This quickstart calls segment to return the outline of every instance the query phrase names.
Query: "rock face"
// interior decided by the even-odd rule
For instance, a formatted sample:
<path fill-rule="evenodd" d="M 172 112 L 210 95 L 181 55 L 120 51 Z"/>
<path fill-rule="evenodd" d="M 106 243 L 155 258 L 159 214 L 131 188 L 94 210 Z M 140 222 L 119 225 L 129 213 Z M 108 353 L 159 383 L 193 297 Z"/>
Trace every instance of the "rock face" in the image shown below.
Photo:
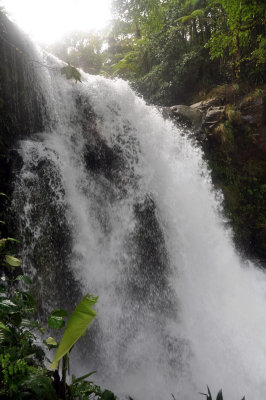
<path fill-rule="evenodd" d="M 14 153 L 10 153 L 10 150 L 16 141 L 27 134 L 39 131 L 42 127 L 43 121 L 41 110 L 43 100 L 36 89 L 38 85 L 38 81 L 35 68 L 29 55 L 32 45 L 24 34 L 0 12 L 0 29 L 1 33 L 0 40 L 0 142 L 0 192 L 10 193 L 11 172 L 17 160 Z"/>
<path fill-rule="evenodd" d="M 81 290 L 70 267 L 72 261 L 73 237 L 72 226 L 67 213 L 67 204 L 60 200 L 65 197 L 65 190 L 61 180 L 60 170 L 52 157 L 48 157 L 47 148 L 39 146 L 38 137 L 34 133 L 48 130 L 53 127 L 47 123 L 49 110 L 42 96 L 42 91 L 38 86 L 38 76 L 31 61 L 35 57 L 30 45 L 23 35 L 4 15 L 0 14 L 1 29 L 5 31 L 5 38 L 0 40 L 0 56 L 3 61 L 0 65 L 0 152 L 1 156 L 0 175 L 1 191 L 12 195 L 14 212 L 8 225 L 14 223 L 15 227 L 9 234 L 20 239 L 24 245 L 23 256 L 26 267 L 32 266 L 36 272 L 33 277 L 32 290 L 38 302 L 38 309 L 45 314 L 49 308 L 60 307 L 64 298 L 64 307 L 70 311 L 77 298 L 81 298 Z M 87 100 L 78 91 L 73 93 L 74 125 L 79 127 L 86 139 L 83 151 L 79 155 L 83 160 L 91 180 L 97 189 L 93 195 L 98 199 L 93 204 L 95 216 L 98 220 L 102 230 L 107 235 L 111 229 L 108 212 L 110 204 L 125 195 L 129 184 L 133 186 L 138 178 L 122 150 L 123 146 L 119 146 L 119 141 L 124 141 L 123 136 L 112 145 L 106 142 L 97 129 L 96 116 Z M 134 268 L 128 282 L 128 291 L 132 290 L 132 296 L 152 296 L 157 285 L 159 289 L 168 283 L 161 276 L 168 268 L 167 252 L 160 225 L 157 220 L 154 203 L 148 194 L 144 201 L 136 201 L 134 212 L 136 219 L 136 229 L 129 241 L 128 250 Z M 21 150 L 21 156 L 16 152 L 18 139 L 27 139 L 32 135 L 35 140 L 23 142 L 31 148 L 27 154 Z M 136 277 L 146 285 L 142 286 L 136 281 Z M 11 182 L 16 174 L 16 178 L 13 189 Z M 6 220 L 6 212 L 3 208 L 4 217 L 0 219 Z M 46 298 L 45 304 L 41 304 L 41 298 Z M 149 264 L 154 264 L 156 268 L 150 269 Z M 154 307 L 158 310 L 159 304 L 154 303 Z M 170 309 L 168 301 L 164 308 Z"/>
<path fill-rule="evenodd" d="M 261 89 L 256 89 L 245 96 L 234 96 L 230 99 L 222 98 L 213 98 L 193 104 L 189 106 L 177 105 L 170 108 L 168 114 L 174 116 L 174 119 L 192 128 L 194 132 L 193 135 L 202 147 L 212 175 L 213 183 L 223 191 L 224 197 L 224 207 L 225 213 L 231 222 L 235 236 L 235 242 L 239 249 L 247 255 L 260 260 L 266 268 L 266 195 L 266 131 L 265 127 L 266 117 L 266 93 Z M 167 116 L 166 109 L 163 114 Z"/>
<path fill-rule="evenodd" d="M 206 131 L 210 131 L 222 121 L 225 120 L 225 108 L 224 106 L 220 106 L 216 107 L 212 106 L 211 107 L 207 109 L 203 125 L 203 127 Z"/>
<path fill-rule="evenodd" d="M 203 130 L 209 132 L 222 121 L 225 120 L 225 107 L 220 105 L 218 99 L 213 98 L 207 101 L 202 101 L 194 104 L 190 106 L 182 105 L 177 105 L 170 107 L 170 111 L 177 121 L 183 123 L 194 130 L 195 133 L 199 133 Z"/>
<path fill-rule="evenodd" d="M 199 109 L 184 105 L 175 105 L 170 108 L 171 111 L 174 116 L 179 122 L 187 124 L 188 126 L 193 128 L 195 131 L 199 131 L 201 129 L 203 116 L 202 112 Z"/>
<path fill-rule="evenodd" d="M 0 197 L 0 220 L 6 221 L 6 225 L 1 225 L 0 237 L 12 236 L 19 239 L 23 238 L 23 242 L 29 254 L 26 262 L 35 266 L 38 271 L 38 275 L 43 277 L 42 288 L 46 283 L 51 286 L 51 281 L 58 282 L 68 291 L 69 303 L 72 299 L 71 310 L 73 306 L 73 300 L 81 297 L 74 279 L 68 267 L 70 263 L 70 256 L 69 252 L 71 240 L 70 232 L 66 222 L 64 209 L 60 210 L 54 205 L 56 197 L 50 190 L 50 180 L 57 179 L 56 175 L 50 178 L 43 172 L 53 168 L 48 162 L 42 162 L 35 166 L 31 166 L 32 176 L 36 176 L 35 187 L 32 181 L 20 183 L 29 188 L 29 193 L 25 192 L 25 197 L 21 192 L 19 185 L 13 184 L 24 164 L 22 159 L 16 150 L 18 141 L 42 131 L 44 127 L 44 123 L 47 118 L 45 111 L 46 106 L 44 97 L 40 88 L 38 77 L 38 64 L 33 62 L 36 54 L 33 45 L 23 32 L 22 32 L 0 12 L 0 148 L 0 191 L 8 194 L 14 203 L 12 211 L 10 211 L 10 202 L 4 202 Z M 35 240 L 33 232 L 27 226 L 28 221 L 23 220 L 23 209 L 31 195 L 34 204 L 31 215 L 33 227 L 39 224 L 40 230 L 46 219 L 51 222 L 45 225 L 45 235 Z M 37 302 L 41 300 L 40 295 L 41 289 L 37 278 L 37 287 L 33 284 L 32 289 L 35 293 Z M 52 301 L 53 305 L 59 304 L 60 291 L 56 290 Z M 45 212 L 35 204 L 46 203 Z M 49 308 L 49 299 L 46 300 Z M 39 313 L 43 312 L 40 306 Z"/>
<path fill-rule="evenodd" d="M 265 125 L 266 119 L 266 95 L 264 96 L 260 96 L 256 98 L 245 99 L 245 98 L 241 101 L 240 106 L 240 110 L 244 121 L 248 121 L 249 123 L 259 127 Z"/>
<path fill-rule="evenodd" d="M 211 99 L 198 102 L 191 105 L 190 106 L 191 108 L 200 110 L 200 111 L 204 112 L 211 107 L 220 106 L 221 104 L 220 100 L 216 98 L 211 98 Z"/>
<path fill-rule="evenodd" d="M 256 132 L 256 143 L 261 152 L 266 156 L 266 138 L 265 140 L 266 130 L 266 93 L 256 98 L 244 98 L 240 103 L 239 107 L 241 114 L 242 119 L 244 124 L 247 124 L 252 129 Z"/>

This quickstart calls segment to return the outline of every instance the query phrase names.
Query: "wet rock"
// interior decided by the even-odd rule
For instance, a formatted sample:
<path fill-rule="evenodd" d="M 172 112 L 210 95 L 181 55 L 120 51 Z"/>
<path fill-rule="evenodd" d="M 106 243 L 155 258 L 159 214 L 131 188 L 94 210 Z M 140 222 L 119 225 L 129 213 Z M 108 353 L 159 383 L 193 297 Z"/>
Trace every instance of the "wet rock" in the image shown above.
<path fill-rule="evenodd" d="M 266 94 L 264 90 L 264 94 L 259 97 L 255 98 L 257 97 L 244 98 L 240 105 L 241 116 L 243 123 L 248 125 L 252 130 L 253 134 L 255 135 L 256 145 L 259 153 L 261 153 L 265 160 L 266 157 L 266 140 L 265 135 L 266 129 L 265 124 L 266 126 Z"/>
<path fill-rule="evenodd" d="M 189 106 L 192 107 L 190 108 L 201 110 L 199 111 L 205 112 L 208 108 L 216 106 L 220 106 L 221 104 L 221 100 L 217 98 L 212 98 L 207 100 L 206 100 L 195 103 Z"/>
<path fill-rule="evenodd" d="M 104 141 L 100 141 L 95 145 L 91 145 L 87 144 L 84 156 L 87 168 L 93 172 L 103 174 L 107 179 L 111 180 L 115 180 L 117 175 L 121 169 L 123 165 L 123 160 L 120 154 L 118 149 L 113 149 L 107 145 Z"/>
<path fill-rule="evenodd" d="M 256 232 L 254 240 L 254 249 L 261 259 L 262 261 L 265 260 L 266 250 L 266 227 L 264 227 L 262 228 Z M 266 266 L 266 263 L 265 264 Z"/>
<path fill-rule="evenodd" d="M 265 202 L 263 201 L 265 180 L 266 156 L 265 124 L 266 120 L 266 95 L 265 90 L 258 88 L 248 94 L 236 96 L 234 92 L 218 97 L 192 104 L 188 109 L 202 111 L 202 128 L 198 130 L 188 130 L 184 133 L 201 145 L 209 165 L 214 185 L 223 191 L 224 197 L 224 211 L 231 223 L 234 233 L 235 244 L 240 251 L 247 256 L 260 261 L 262 266 L 266 266 L 266 253 Z M 173 118 L 173 110 L 167 108 L 162 111 L 165 118 L 170 117 L 175 121 L 179 122 L 177 118 Z M 188 106 L 182 106 L 184 110 Z"/>
<path fill-rule="evenodd" d="M 16 153 L 12 149 L 16 147 L 16 141 L 43 129 L 43 117 L 42 110 L 44 103 L 44 98 L 41 94 L 39 88 L 38 71 L 35 64 L 29 59 L 29 54 L 34 54 L 33 46 L 28 37 L 19 30 L 4 14 L 0 12 L 0 29 L 1 33 L 0 40 L 0 130 L 0 192 L 4 192 L 11 197 L 13 188 L 12 183 L 17 172 L 22 165 Z M 16 231 L 14 219 L 11 215 L 6 215 L 6 209 L 1 201 L 0 208 L 0 220 L 5 220 L 8 227 L 10 236 L 14 236 Z"/>
<path fill-rule="evenodd" d="M 241 114 L 243 119 L 249 121 L 249 123 L 256 125 L 258 127 L 265 125 L 266 119 L 266 95 L 257 98 L 245 99 L 241 102 L 240 107 Z"/>
<path fill-rule="evenodd" d="M 210 107 L 207 111 L 204 122 L 203 127 L 204 125 L 205 130 L 209 131 L 211 130 L 221 122 L 225 119 L 225 107 L 223 106 L 219 106 L 217 107 Z"/>
<path fill-rule="evenodd" d="M 174 307 L 170 300 L 174 298 L 174 294 L 170 295 L 171 290 L 169 286 L 167 277 L 170 272 L 169 265 L 169 260 L 162 229 L 158 220 L 156 213 L 156 205 L 150 194 L 146 194 L 144 198 L 135 204 L 134 208 L 134 212 L 136 219 L 136 224 L 134 233 L 132 236 L 129 247 L 129 252 L 131 252 L 132 264 L 128 273 L 126 289 L 127 295 L 132 299 L 137 298 L 139 302 L 143 302 L 143 306 L 146 304 L 157 313 L 162 309 L 165 315 L 169 313 L 169 317 Z"/>
<path fill-rule="evenodd" d="M 203 116 L 202 112 L 199 109 L 184 105 L 175 105 L 170 108 L 171 111 L 174 116 L 177 120 L 186 124 L 190 127 L 192 127 L 195 131 L 199 131 L 201 129 Z"/>
<path fill-rule="evenodd" d="M 39 87 L 38 72 L 33 61 L 32 63 L 29 54 L 33 54 L 31 57 L 34 58 L 34 51 L 33 45 L 30 41 L 4 14 L 0 12 L 0 28 L 1 32 L 0 43 L 0 125 L 2 142 L 6 146 L 10 146 L 17 140 L 31 133 L 39 131 L 43 128 L 43 123 L 42 108 L 44 100 Z"/>
<path fill-rule="evenodd" d="M 72 230 L 66 215 L 67 206 L 63 200 L 65 192 L 61 181 L 61 177 L 54 164 L 49 159 L 40 159 L 38 163 L 25 165 L 26 170 L 31 172 L 26 177 L 22 174 L 18 179 L 13 196 L 14 212 L 17 223 L 16 236 L 22 238 L 23 245 L 24 271 L 32 276 L 33 282 L 31 289 L 36 301 L 39 315 L 45 318 L 52 308 L 62 308 L 62 299 L 64 299 L 64 306 L 70 313 L 77 298 L 81 298 L 82 294 L 71 268 L 72 256 Z M 25 204 L 30 205 L 25 211 Z"/>

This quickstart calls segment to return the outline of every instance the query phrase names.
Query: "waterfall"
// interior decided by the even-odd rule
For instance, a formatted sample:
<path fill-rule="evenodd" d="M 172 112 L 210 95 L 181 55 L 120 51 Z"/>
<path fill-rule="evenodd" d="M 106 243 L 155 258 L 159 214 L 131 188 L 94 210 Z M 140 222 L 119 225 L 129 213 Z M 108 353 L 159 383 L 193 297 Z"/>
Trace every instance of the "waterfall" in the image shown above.
<path fill-rule="evenodd" d="M 221 205 L 222 197 L 212 186 L 208 170 L 202 158 L 202 152 L 185 134 L 183 130 L 164 118 L 156 108 L 145 104 L 124 81 L 107 79 L 82 73 L 82 84 L 69 81 L 60 74 L 61 62 L 48 54 L 39 54 L 39 82 L 45 102 L 44 109 L 45 130 L 30 135 L 19 143 L 17 151 L 20 161 L 15 184 L 13 204 L 24 246 L 22 251 L 25 269 L 32 276 L 40 307 L 44 315 L 53 308 L 66 308 L 70 312 L 86 292 L 100 297 L 96 308 L 98 315 L 73 357 L 74 372 L 77 374 L 97 369 L 96 381 L 117 393 L 120 399 L 126 399 L 129 394 L 134 400 L 164 400 L 172 398 L 171 393 L 179 400 L 199 400 L 208 383 L 214 395 L 223 387 L 224 400 L 239 400 L 245 395 L 248 400 L 264 400 L 266 393 L 266 281 L 264 272 L 247 260 L 243 260 L 234 248 L 231 232 L 222 213 Z"/>

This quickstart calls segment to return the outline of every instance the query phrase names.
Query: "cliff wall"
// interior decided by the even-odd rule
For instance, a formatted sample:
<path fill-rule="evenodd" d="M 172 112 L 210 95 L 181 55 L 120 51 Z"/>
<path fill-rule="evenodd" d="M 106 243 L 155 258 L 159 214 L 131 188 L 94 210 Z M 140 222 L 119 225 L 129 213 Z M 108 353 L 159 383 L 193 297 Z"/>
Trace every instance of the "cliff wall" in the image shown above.
<path fill-rule="evenodd" d="M 0 13 L 0 191 L 9 194 L 12 190 L 12 171 L 16 171 L 16 165 L 19 161 L 16 154 L 12 150 L 16 141 L 22 138 L 27 134 L 40 131 L 43 123 L 41 109 L 43 101 L 37 87 L 38 85 L 38 79 L 36 71 L 36 66 L 30 54 L 33 54 L 33 45 L 24 33 L 1 12 Z M 7 206 L 3 199 L 0 202 L 0 221 Z"/>

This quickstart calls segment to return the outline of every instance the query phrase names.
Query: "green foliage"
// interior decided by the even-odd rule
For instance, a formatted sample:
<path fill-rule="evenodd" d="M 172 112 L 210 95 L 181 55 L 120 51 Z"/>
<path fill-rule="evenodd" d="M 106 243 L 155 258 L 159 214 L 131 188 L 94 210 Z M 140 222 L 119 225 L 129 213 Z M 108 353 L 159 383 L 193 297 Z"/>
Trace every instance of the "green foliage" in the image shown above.
<path fill-rule="evenodd" d="M 48 324 L 50 328 L 55 329 L 60 329 L 65 326 L 64 316 L 65 317 L 69 316 L 68 315 L 68 313 L 64 310 L 56 310 L 52 311 L 48 319 Z"/>
<path fill-rule="evenodd" d="M 69 386 L 70 392 L 73 397 L 80 399 L 88 399 L 90 395 L 93 395 L 98 396 L 99 399 L 104 400 L 115 400 L 116 398 L 112 391 L 106 390 L 102 391 L 102 389 L 97 385 L 90 381 L 85 380 L 95 372 L 91 372 L 79 378 L 75 378 L 74 374 L 72 377 L 72 382 Z"/>
<path fill-rule="evenodd" d="M 212 2 L 215 8 L 217 20 L 215 26 L 215 31 L 213 32 L 209 41 L 206 45 L 210 48 L 210 55 L 212 59 L 217 58 L 221 58 L 229 62 L 232 69 L 233 78 L 239 78 L 245 70 L 247 66 L 256 69 L 256 65 L 261 64 L 265 64 L 266 60 L 265 53 L 265 40 L 262 33 L 265 31 L 266 24 L 265 13 L 265 7 L 259 1 L 237 0 L 233 0 L 229 2 L 226 0 L 213 0 Z"/>
<path fill-rule="evenodd" d="M 155 103 L 165 105 L 181 102 L 189 102 L 194 94 L 204 88 L 244 76 L 255 82 L 263 82 L 265 78 L 265 42 L 264 35 L 265 23 L 264 8 L 262 2 L 258 1 L 253 2 L 236 0 L 229 2 L 225 0 L 167 0 L 162 2 L 157 0 L 144 1 L 134 0 L 114 0 L 113 5 L 115 19 L 108 41 L 109 46 L 105 53 L 107 61 L 102 67 L 107 73 L 129 79 L 135 88 L 149 100 Z"/>
<path fill-rule="evenodd" d="M 99 34 L 92 32 L 85 33 L 83 32 L 76 32 L 67 36 L 57 43 L 48 47 L 47 50 L 51 52 L 67 63 L 77 68 L 82 68 L 86 72 L 93 74 L 99 74 L 102 68 L 103 63 L 104 59 L 101 49 L 103 44 L 103 38 Z"/>
<path fill-rule="evenodd" d="M 1 381 L 0 397 L 7 397 L 11 399 L 33 398 L 54 399 L 55 395 L 51 374 L 44 366 L 45 355 L 41 347 L 36 344 L 36 337 L 32 330 L 41 329 L 41 325 L 39 321 L 35 320 L 32 316 L 35 310 L 34 301 L 29 292 L 19 290 L 12 286 L 17 281 L 22 279 L 12 278 L 12 279 L 2 276 L 2 281 L 0 299 L 0 347 L 1 351 L 0 362 L 0 383 Z M 23 282 L 30 282 L 27 278 Z"/>
<path fill-rule="evenodd" d="M 248 253 L 265 259 L 265 240 L 263 240 L 265 229 L 266 200 L 265 195 L 265 181 L 266 161 L 258 150 L 257 140 L 261 141 L 261 136 L 244 123 L 239 112 L 232 106 L 226 106 L 226 113 L 227 119 L 216 128 L 213 135 L 203 145 L 205 152 L 205 156 L 208 161 L 212 177 L 215 184 L 223 190 L 224 196 L 224 209 L 234 231 L 237 246 Z M 254 100 L 257 96 L 262 95 L 260 90 L 256 90 L 249 97 Z"/>
<path fill-rule="evenodd" d="M 207 52 L 202 45 L 209 37 L 210 18 L 208 18 L 209 9 L 204 0 L 190 1 L 177 1 L 169 0 L 162 2 L 157 0 L 143 1 L 131 1 L 115 0 L 113 4 L 116 19 L 109 37 L 112 38 L 111 44 L 105 52 L 108 62 L 104 64 L 103 70 L 108 66 L 107 72 L 120 76 L 131 81 L 135 89 L 155 104 L 166 105 L 184 101 L 191 94 L 213 79 L 211 68 L 208 66 L 206 56 Z M 119 48 L 124 52 L 113 51 Z"/>
<path fill-rule="evenodd" d="M 78 81 L 81 82 L 81 75 L 79 71 L 74 67 L 69 64 L 68 65 L 62 68 L 61 69 L 61 74 L 66 76 L 67 80 L 74 79 L 77 84 Z"/>
<path fill-rule="evenodd" d="M 54 338 L 50 337 L 48 337 L 45 341 L 44 339 L 44 344 L 46 344 L 49 349 L 53 347 L 58 347 L 58 343 L 57 342 Z"/>
<path fill-rule="evenodd" d="M 10 250 L 12 246 L 13 243 L 17 243 L 19 242 L 15 239 L 11 238 L 4 238 L 0 239 L 0 260 L 1 264 L 5 265 L 8 267 L 18 267 L 21 265 L 21 261 L 17 258 L 10 254 Z"/>
<path fill-rule="evenodd" d="M 265 15 L 263 2 L 259 0 L 252 2 L 245 0 L 236 0 L 228 2 L 227 0 L 113 0 L 112 4 L 114 18 L 110 27 L 106 32 L 73 33 L 48 50 L 70 64 L 63 70 L 67 77 L 78 80 L 70 66 L 81 67 L 84 71 L 94 74 L 102 74 L 113 77 L 118 76 L 130 81 L 135 89 L 149 101 L 162 105 L 170 105 L 192 101 L 194 95 L 201 90 L 223 83 L 238 79 L 244 78 L 257 84 L 265 82 Z"/>
<path fill-rule="evenodd" d="M 63 337 L 60 343 L 52 363 L 50 366 L 51 369 L 55 369 L 58 368 L 58 365 L 61 358 L 70 351 L 73 346 L 80 337 L 83 336 L 86 330 L 89 325 L 93 320 L 97 314 L 93 309 L 92 306 L 97 302 L 97 298 L 90 296 L 92 295 L 87 294 L 81 301 L 71 315 L 66 327 Z M 60 310 L 61 316 L 62 314 L 62 310 Z M 57 311 L 57 316 L 59 313 Z"/>
<path fill-rule="evenodd" d="M 34 318 L 35 308 L 35 301 L 29 292 L 25 291 L 24 287 L 32 283 L 30 278 L 22 274 L 16 275 L 17 267 L 21 266 L 21 261 L 13 256 L 13 247 L 17 240 L 10 238 L 0 240 L 0 264 L 8 273 L 1 276 L 0 293 L 0 397 L 4 399 L 34 399 L 53 400 L 57 398 L 68 400 L 87 399 L 91 396 L 100 400 L 115 400 L 115 396 L 111 391 L 103 390 L 92 382 L 87 380 L 95 371 L 78 378 L 72 377 L 72 383 L 67 386 L 65 378 L 66 367 L 69 362 L 66 354 L 78 339 L 85 331 L 90 322 L 95 318 L 96 312 L 90 307 L 98 300 L 88 295 L 84 297 L 70 317 L 62 340 L 59 346 L 54 338 L 49 337 L 42 342 L 50 349 L 58 348 L 53 364 L 57 363 L 60 358 L 64 357 L 62 369 L 62 378 L 60 379 L 58 372 L 54 373 L 46 368 L 44 364 L 46 357 L 42 347 L 38 344 L 37 333 L 39 337 L 45 331 L 40 322 Z M 49 328 L 59 329 L 64 326 L 64 318 L 68 316 L 65 310 L 53 310 L 50 315 L 48 321 Z M 23 290 L 17 287 L 23 281 Z M 10 262 L 6 262 L 7 254 Z"/>
<path fill-rule="evenodd" d="M 17 267 L 15 266 L 21 266 L 21 261 L 18 259 L 14 257 L 9 255 L 5 255 L 5 259 L 4 259 L 6 263 L 7 264 L 11 266 Z"/>
<path fill-rule="evenodd" d="M 206 396 L 206 400 L 213 400 L 213 398 L 209 388 L 209 386 L 207 386 L 207 393 L 200 393 L 201 395 Z M 223 400 L 223 397 L 222 390 L 220 390 L 217 395 L 216 400 Z M 243 397 L 242 400 L 245 400 L 245 397 Z"/>
<path fill-rule="evenodd" d="M 257 41 L 258 47 L 254 50 L 252 51 L 250 60 L 254 59 L 255 60 L 257 65 L 265 65 L 266 55 L 266 39 L 261 33 L 259 36 L 258 34 Z"/>

